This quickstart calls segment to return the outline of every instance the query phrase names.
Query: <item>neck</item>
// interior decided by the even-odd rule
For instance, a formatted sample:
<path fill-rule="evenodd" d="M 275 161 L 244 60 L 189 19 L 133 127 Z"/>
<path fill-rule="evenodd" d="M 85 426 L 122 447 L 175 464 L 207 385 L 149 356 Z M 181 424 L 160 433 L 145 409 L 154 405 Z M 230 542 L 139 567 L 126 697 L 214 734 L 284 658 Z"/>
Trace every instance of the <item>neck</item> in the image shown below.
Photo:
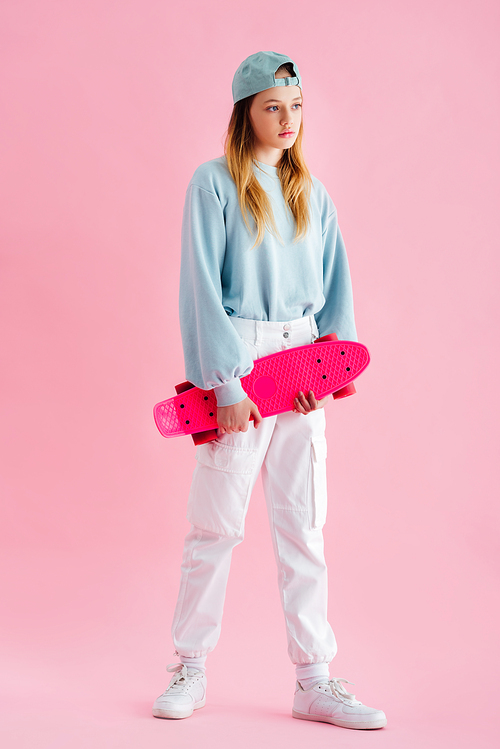
<path fill-rule="evenodd" d="M 256 160 L 260 162 L 269 166 L 277 167 L 283 153 L 283 149 L 257 147 L 254 147 L 254 152 Z"/>

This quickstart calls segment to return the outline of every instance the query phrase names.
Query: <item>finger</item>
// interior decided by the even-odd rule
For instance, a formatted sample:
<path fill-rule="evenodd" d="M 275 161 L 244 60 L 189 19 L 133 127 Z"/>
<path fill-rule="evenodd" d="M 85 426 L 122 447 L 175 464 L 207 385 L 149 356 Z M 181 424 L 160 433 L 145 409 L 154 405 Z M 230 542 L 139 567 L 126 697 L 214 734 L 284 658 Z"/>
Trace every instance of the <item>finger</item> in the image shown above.
<path fill-rule="evenodd" d="M 262 422 L 263 418 L 260 413 L 257 407 L 253 408 L 252 407 L 251 414 L 253 415 L 254 423 L 254 428 L 258 428 L 259 424 Z"/>
<path fill-rule="evenodd" d="M 300 391 L 299 394 L 299 400 L 306 412 L 310 411 L 311 410 L 311 406 L 305 395 L 304 395 L 302 391 Z"/>
<path fill-rule="evenodd" d="M 314 410 L 318 408 L 318 403 L 312 390 L 310 391 L 309 392 L 309 402 L 312 408 L 312 410 Z"/>
<path fill-rule="evenodd" d="M 296 413 L 297 412 L 303 414 L 307 413 L 306 412 L 303 405 L 302 404 L 299 400 L 297 396 L 294 400 Z"/>

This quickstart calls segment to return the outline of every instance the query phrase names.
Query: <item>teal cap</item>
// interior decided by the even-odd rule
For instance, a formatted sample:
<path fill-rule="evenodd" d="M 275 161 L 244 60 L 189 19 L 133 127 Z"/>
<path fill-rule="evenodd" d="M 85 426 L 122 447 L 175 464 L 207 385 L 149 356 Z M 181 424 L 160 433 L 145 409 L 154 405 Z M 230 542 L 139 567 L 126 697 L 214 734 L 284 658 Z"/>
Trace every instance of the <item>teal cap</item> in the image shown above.
<path fill-rule="evenodd" d="M 267 89 L 277 86 L 288 86 L 295 85 L 301 87 L 301 79 L 297 65 L 288 56 L 270 51 L 261 51 L 247 57 L 239 66 L 233 78 L 232 87 L 233 103 Z M 294 76 L 275 79 L 275 74 L 279 67 L 285 63 L 292 63 Z"/>

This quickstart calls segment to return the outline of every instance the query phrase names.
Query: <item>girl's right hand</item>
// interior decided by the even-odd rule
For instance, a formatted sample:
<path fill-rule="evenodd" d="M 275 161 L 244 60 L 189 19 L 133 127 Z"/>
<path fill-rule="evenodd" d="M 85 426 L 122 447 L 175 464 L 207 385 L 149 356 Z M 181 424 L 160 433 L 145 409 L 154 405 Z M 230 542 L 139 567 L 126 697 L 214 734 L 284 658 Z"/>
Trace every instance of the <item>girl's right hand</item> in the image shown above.
<path fill-rule="evenodd" d="M 258 427 L 263 418 L 260 413 L 255 403 L 247 397 L 238 403 L 224 407 L 217 407 L 217 422 L 221 434 L 236 432 L 247 432 L 250 418 L 252 414 L 254 418 L 254 429 Z"/>

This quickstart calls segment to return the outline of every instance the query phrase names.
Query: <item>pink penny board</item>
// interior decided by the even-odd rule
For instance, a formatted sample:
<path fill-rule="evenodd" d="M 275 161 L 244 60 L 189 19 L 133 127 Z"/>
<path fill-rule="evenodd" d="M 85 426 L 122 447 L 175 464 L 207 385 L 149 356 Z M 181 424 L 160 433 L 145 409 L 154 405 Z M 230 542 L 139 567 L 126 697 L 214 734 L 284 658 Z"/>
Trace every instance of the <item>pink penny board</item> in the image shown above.
<path fill-rule="evenodd" d="M 255 360 L 252 372 L 241 379 L 241 384 L 248 397 L 256 404 L 261 415 L 265 417 L 293 410 L 295 398 L 300 390 L 306 395 L 312 389 L 317 401 L 343 388 L 361 374 L 368 365 L 370 360 L 368 349 L 362 344 L 350 341 L 332 341 L 322 342 L 318 340 L 314 343 L 275 353 Z M 204 390 L 193 386 L 173 397 L 154 406 L 154 420 L 161 434 L 166 437 L 172 437 L 217 429 L 217 401 L 213 390 Z"/>

